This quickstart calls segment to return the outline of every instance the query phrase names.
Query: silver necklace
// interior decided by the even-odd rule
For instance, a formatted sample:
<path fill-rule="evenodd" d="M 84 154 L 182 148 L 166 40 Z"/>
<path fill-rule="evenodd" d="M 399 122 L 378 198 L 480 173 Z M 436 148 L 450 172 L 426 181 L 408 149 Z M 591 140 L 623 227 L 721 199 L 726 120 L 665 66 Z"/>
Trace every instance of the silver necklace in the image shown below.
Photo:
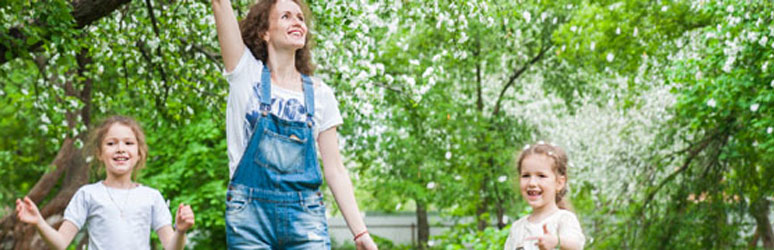
<path fill-rule="evenodd" d="M 123 219 L 125 219 L 124 214 L 124 207 L 120 206 L 115 200 L 112 195 L 112 194 L 108 189 L 103 180 L 103 187 L 108 195 L 111 201 L 118 209 L 120 213 L 120 217 Z M 124 204 L 125 207 L 128 203 L 128 200 L 131 193 L 131 189 L 130 188 L 127 192 Z"/>

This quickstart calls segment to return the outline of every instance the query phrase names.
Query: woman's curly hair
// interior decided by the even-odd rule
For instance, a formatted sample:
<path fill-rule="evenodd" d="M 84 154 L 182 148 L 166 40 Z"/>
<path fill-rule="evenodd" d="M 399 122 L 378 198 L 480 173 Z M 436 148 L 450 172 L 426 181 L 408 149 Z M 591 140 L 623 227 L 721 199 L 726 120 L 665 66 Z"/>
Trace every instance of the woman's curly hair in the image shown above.
<path fill-rule="evenodd" d="M 258 0 L 250 9 L 246 18 L 240 21 L 240 29 L 243 41 L 250 50 L 255 58 L 265 63 L 268 62 L 268 46 L 263 37 L 269 28 L 269 20 L 270 12 L 277 2 L 277 0 Z M 297 70 L 303 74 L 309 75 L 313 75 L 316 66 L 312 63 L 311 52 L 313 45 L 311 32 L 307 32 L 306 39 L 304 47 L 296 51 L 295 58 L 295 66 Z M 311 23 L 311 12 L 303 0 L 293 0 L 301 9 L 305 17 L 304 21 L 307 26 L 308 30 L 312 30 Z"/>

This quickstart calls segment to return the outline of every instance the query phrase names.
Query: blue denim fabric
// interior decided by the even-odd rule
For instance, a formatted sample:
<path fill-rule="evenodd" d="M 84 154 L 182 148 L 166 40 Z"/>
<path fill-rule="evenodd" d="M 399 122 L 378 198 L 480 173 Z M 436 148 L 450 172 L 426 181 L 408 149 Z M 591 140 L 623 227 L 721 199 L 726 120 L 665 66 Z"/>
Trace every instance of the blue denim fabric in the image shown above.
<path fill-rule="evenodd" d="M 227 243 L 229 249 L 330 249 L 330 241 L 322 195 L 319 191 L 322 181 L 312 129 L 314 110 L 314 102 L 313 87 L 308 76 L 303 75 L 303 84 L 307 116 L 307 122 L 288 121 L 271 114 L 270 109 L 270 95 L 270 78 L 268 68 L 264 67 L 261 84 L 261 115 L 256 125 L 255 130 L 232 178 L 227 193 L 226 225 Z"/>
<path fill-rule="evenodd" d="M 232 184 L 229 188 L 227 195 L 226 221 L 227 243 L 229 249 L 330 249 L 330 242 L 325 215 L 325 209 L 321 192 L 283 192 L 252 188 L 237 184 Z"/>

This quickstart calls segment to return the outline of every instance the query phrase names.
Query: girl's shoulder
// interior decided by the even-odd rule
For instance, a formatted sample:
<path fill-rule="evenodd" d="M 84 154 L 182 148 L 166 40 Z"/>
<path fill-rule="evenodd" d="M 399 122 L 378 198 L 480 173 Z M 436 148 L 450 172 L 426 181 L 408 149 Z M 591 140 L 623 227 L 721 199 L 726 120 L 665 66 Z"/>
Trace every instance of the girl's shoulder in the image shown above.
<path fill-rule="evenodd" d="M 516 228 L 525 226 L 528 222 L 527 217 L 528 219 L 529 215 L 526 215 L 511 223 L 511 226 L 512 230 Z"/>
<path fill-rule="evenodd" d="M 104 187 L 101 180 L 97 182 L 83 185 L 75 192 L 78 193 L 80 192 L 85 193 L 93 193 L 99 191 L 100 191 L 105 188 Z"/>
<path fill-rule="evenodd" d="M 136 191 L 140 193 L 151 194 L 158 194 L 159 196 L 163 196 L 159 190 L 152 187 L 151 187 L 141 184 L 138 183 L 138 185 L 135 189 Z"/>
<path fill-rule="evenodd" d="M 567 210 L 561 209 L 557 213 L 555 217 L 556 221 L 560 223 L 564 223 L 579 224 L 579 221 L 576 215 L 572 212 Z"/>
<path fill-rule="evenodd" d="M 557 212 L 557 216 L 561 218 L 572 218 L 577 220 L 577 216 L 571 211 L 563 209 L 561 209 Z"/>

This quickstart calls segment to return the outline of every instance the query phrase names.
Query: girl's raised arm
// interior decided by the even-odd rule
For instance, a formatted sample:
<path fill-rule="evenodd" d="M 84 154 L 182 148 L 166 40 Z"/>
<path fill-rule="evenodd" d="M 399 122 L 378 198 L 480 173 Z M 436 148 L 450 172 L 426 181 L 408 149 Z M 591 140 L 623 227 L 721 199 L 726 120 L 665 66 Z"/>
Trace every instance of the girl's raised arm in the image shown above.
<path fill-rule="evenodd" d="M 226 71 L 230 72 L 234 70 L 244 52 L 245 47 L 237 20 L 235 16 L 231 5 L 230 0 L 212 0 L 212 5 L 221 51 L 222 58 L 226 67 Z"/>
<path fill-rule="evenodd" d="M 65 249 L 70 243 L 78 231 L 78 229 L 72 222 L 65 220 L 61 225 L 58 231 L 49 225 L 42 216 L 34 202 L 31 201 L 27 196 L 22 200 L 16 199 L 16 208 L 17 218 L 22 222 L 35 225 L 35 226 L 42 237 L 48 244 L 51 248 L 58 249 Z"/>

